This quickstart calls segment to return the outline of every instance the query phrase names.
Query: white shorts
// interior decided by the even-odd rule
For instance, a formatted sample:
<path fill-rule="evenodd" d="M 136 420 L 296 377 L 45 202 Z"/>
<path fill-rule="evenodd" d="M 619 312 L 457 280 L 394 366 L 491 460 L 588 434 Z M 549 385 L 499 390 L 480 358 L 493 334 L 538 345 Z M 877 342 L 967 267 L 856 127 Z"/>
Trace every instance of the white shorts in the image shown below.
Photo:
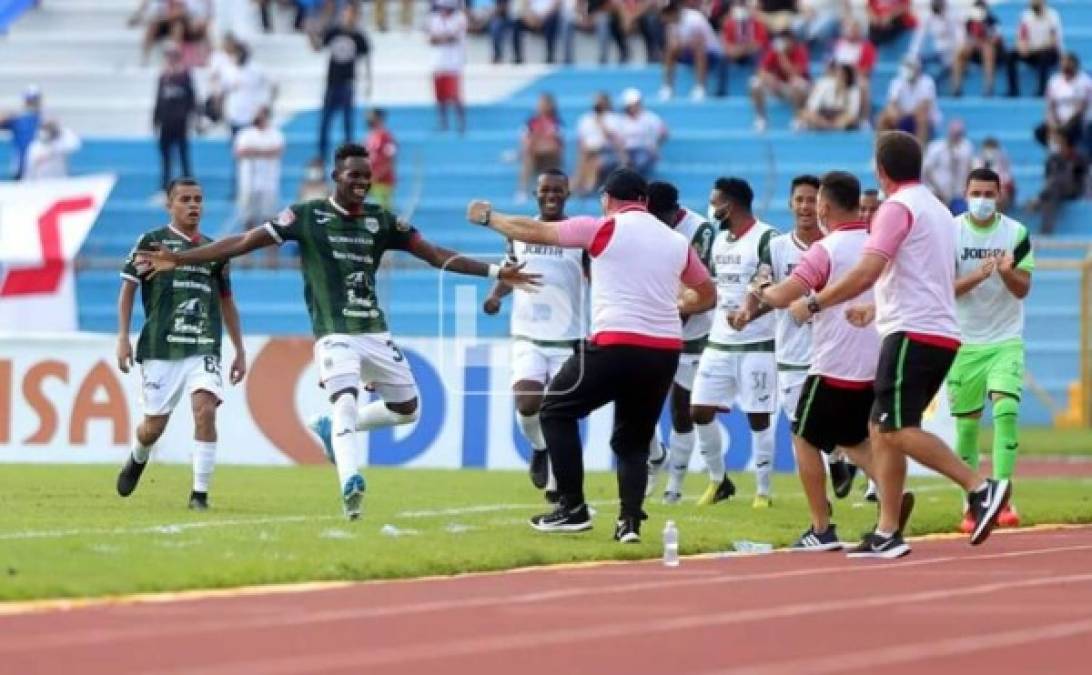
<path fill-rule="evenodd" d="M 344 334 L 329 334 L 317 340 L 314 347 L 315 362 L 319 371 L 320 380 L 324 385 L 334 377 L 354 377 L 368 385 L 387 403 L 401 403 L 417 398 L 417 390 L 414 378 L 404 354 L 394 343 L 388 332 L 350 335 Z"/>
<path fill-rule="evenodd" d="M 198 391 L 207 391 L 216 397 L 222 403 L 223 397 L 220 356 L 195 355 L 179 360 L 144 360 L 141 365 L 142 386 L 140 400 L 143 413 L 148 416 L 160 416 L 169 415 L 178 404 L 183 394 L 191 395 Z"/>
<path fill-rule="evenodd" d="M 691 397 L 691 405 L 713 406 L 727 410 L 737 405 L 744 413 L 773 413 L 776 409 L 776 362 L 773 352 L 731 352 L 710 347 L 705 349 L 699 361 Z"/>
<path fill-rule="evenodd" d="M 808 374 L 808 370 L 789 370 L 779 369 L 777 375 L 780 407 L 790 422 L 795 422 L 798 403 Z"/>
<path fill-rule="evenodd" d="M 511 351 L 511 384 L 525 380 L 545 384 L 554 377 L 564 363 L 574 352 L 573 348 L 560 346 L 545 346 L 525 339 L 514 339 Z"/>
<path fill-rule="evenodd" d="M 697 354 L 681 353 L 679 362 L 674 379 L 674 383 L 680 387 L 689 391 L 693 390 L 696 375 L 701 354 Z"/>

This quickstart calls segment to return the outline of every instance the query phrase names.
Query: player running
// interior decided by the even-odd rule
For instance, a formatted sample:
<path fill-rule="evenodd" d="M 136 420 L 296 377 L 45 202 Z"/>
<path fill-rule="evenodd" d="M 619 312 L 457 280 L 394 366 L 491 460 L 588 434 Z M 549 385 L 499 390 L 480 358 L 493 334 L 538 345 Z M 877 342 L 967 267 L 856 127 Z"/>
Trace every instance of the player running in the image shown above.
<path fill-rule="evenodd" d="M 1001 196 L 1000 176 L 990 169 L 978 168 L 969 173 L 966 189 L 968 212 L 956 218 L 958 237 L 956 252 L 957 276 L 955 287 L 959 324 L 963 340 L 947 378 L 951 412 L 956 417 L 957 453 L 975 471 L 979 466 L 978 436 L 980 418 L 987 398 L 992 401 L 994 433 L 993 446 L 993 478 L 1011 481 L 1018 447 L 1017 419 L 1024 375 L 1024 346 L 1022 336 L 1024 325 L 1023 301 L 1030 289 L 1034 260 L 1027 227 L 997 210 L 997 203 Z M 1019 517 L 1015 508 L 1010 504 L 1002 508 L 997 521 L 1002 528 L 1019 526 Z M 966 508 L 960 530 L 969 534 L 975 526 L 971 510 Z"/>
<path fill-rule="evenodd" d="M 736 404 L 747 416 L 752 433 L 753 458 L 756 476 L 756 491 L 753 508 L 768 508 L 771 504 L 771 479 L 775 438 L 770 416 L 776 409 L 776 365 L 773 315 L 761 316 L 738 331 L 732 324 L 743 310 L 749 284 L 764 260 L 769 260 L 768 246 L 776 231 L 770 226 L 757 220 L 751 211 L 753 191 L 742 178 L 717 178 L 710 194 L 709 219 L 720 226 L 712 247 L 712 270 L 717 288 L 717 310 L 706 347 L 701 355 L 693 388 L 691 414 L 695 425 L 712 425 L 712 432 L 698 439 L 703 457 L 724 456 L 720 429 L 715 422 L 717 412 Z M 729 496 L 735 489 L 726 476 L 714 494 L 714 502 Z"/>
<path fill-rule="evenodd" d="M 120 496 L 127 497 L 136 489 L 154 445 L 164 432 L 172 412 L 184 394 L 189 396 L 194 419 L 193 482 L 188 508 L 206 511 L 217 446 L 216 411 L 222 400 L 221 353 L 222 325 L 226 325 L 236 355 L 230 370 L 231 385 L 238 384 L 245 377 L 246 365 L 239 315 L 231 293 L 228 262 L 210 261 L 183 265 L 167 273 L 149 274 L 151 268 L 139 259 L 138 253 L 160 246 L 169 251 L 185 251 L 213 241 L 198 231 L 204 205 L 202 188 L 192 177 L 172 180 L 167 190 L 167 207 L 171 220 L 166 226 L 142 234 L 121 270 L 122 283 L 118 303 L 118 329 L 117 358 L 119 370 L 127 374 L 135 361 L 129 335 L 135 295 L 139 287 L 145 318 L 138 341 L 135 362 L 141 365 L 141 404 L 145 418 L 136 430 L 133 448 L 118 476 L 116 487 Z"/>
<path fill-rule="evenodd" d="M 574 352 L 576 345 L 586 336 L 585 299 L 587 288 L 588 256 L 583 250 L 508 240 L 508 261 L 523 264 L 526 272 L 540 274 L 541 292 L 531 293 L 498 281 L 483 303 L 483 311 L 491 316 L 497 313 L 505 296 L 512 292 L 511 334 L 513 338 L 512 356 L 512 384 L 519 427 L 531 445 L 530 476 L 535 488 L 546 490 L 547 501 L 556 501 L 556 485 L 551 471 L 539 415 L 546 384 Z M 544 172 L 538 178 L 536 196 L 539 208 L 538 220 L 545 222 L 566 221 L 565 207 L 569 194 L 569 178 L 557 169 Z"/>
<path fill-rule="evenodd" d="M 691 416 L 691 394 L 699 360 L 704 349 L 715 314 L 713 309 L 683 318 L 683 348 L 669 398 L 672 429 L 669 440 L 668 479 L 663 496 L 664 504 L 674 504 L 680 501 L 684 482 L 695 443 L 695 433 L 699 439 L 710 481 L 697 505 L 707 505 L 726 499 L 734 494 L 735 486 L 726 474 L 720 446 L 720 433 L 715 420 L 705 424 L 695 425 Z M 715 230 L 705 217 L 679 205 L 678 191 L 674 185 L 664 182 L 651 182 L 648 188 L 648 208 L 650 213 L 687 238 L 702 263 L 708 270 Z M 655 489 L 658 470 L 664 466 L 664 462 L 654 463 L 650 461 L 648 495 Z M 708 450 L 713 451 L 709 456 L 703 453 Z"/>
<path fill-rule="evenodd" d="M 347 143 L 338 148 L 332 173 L 336 191 L 332 197 L 293 204 L 265 226 L 206 245 L 181 251 L 163 250 L 137 257 L 150 261 L 161 271 L 236 257 L 267 246 L 295 240 L 299 245 L 306 300 L 316 341 L 315 360 L 322 386 L 329 395 L 331 414 L 315 421 L 314 427 L 336 465 L 344 513 L 350 519 L 360 518 L 365 484 L 358 467 L 356 432 L 414 422 L 418 416 L 418 391 L 407 361 L 391 337 L 375 293 L 375 273 L 386 250 L 403 250 L 437 268 L 468 275 L 497 278 L 514 285 L 535 283 L 536 275 L 524 274 L 517 265 L 496 266 L 470 259 L 426 241 L 414 227 L 377 205 L 365 201 L 371 186 L 371 167 L 365 147 Z M 381 399 L 357 408 L 361 381 L 372 387 Z"/>
<path fill-rule="evenodd" d="M 975 525 L 969 542 L 974 546 L 986 541 L 1011 493 L 1010 481 L 987 479 L 961 462 L 939 437 L 920 429 L 923 414 L 942 384 L 959 348 L 959 328 L 954 290 L 956 268 L 951 263 L 957 237 L 949 210 L 921 183 L 922 153 L 919 142 L 906 132 L 893 131 L 879 134 L 875 152 L 876 173 L 884 193 L 889 195 L 874 217 L 870 237 L 857 264 L 837 281 L 815 294 L 796 316 L 802 320 L 856 296 L 875 284 L 875 321 L 882 340 L 875 381 L 871 434 L 880 500 L 880 517 L 875 531 L 865 535 L 851 557 L 896 558 L 910 552 L 900 532 L 900 512 L 908 456 L 959 484 L 967 492 Z"/>

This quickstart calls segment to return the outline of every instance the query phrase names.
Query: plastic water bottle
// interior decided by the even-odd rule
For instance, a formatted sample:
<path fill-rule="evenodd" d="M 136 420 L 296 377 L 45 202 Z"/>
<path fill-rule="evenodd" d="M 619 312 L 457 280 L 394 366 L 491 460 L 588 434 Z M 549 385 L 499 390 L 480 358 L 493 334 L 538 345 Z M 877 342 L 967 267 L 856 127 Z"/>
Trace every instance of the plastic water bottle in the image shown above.
<path fill-rule="evenodd" d="M 679 535 L 678 530 L 673 520 L 668 520 L 663 531 L 663 564 L 668 567 L 676 567 L 680 565 L 679 554 Z"/>

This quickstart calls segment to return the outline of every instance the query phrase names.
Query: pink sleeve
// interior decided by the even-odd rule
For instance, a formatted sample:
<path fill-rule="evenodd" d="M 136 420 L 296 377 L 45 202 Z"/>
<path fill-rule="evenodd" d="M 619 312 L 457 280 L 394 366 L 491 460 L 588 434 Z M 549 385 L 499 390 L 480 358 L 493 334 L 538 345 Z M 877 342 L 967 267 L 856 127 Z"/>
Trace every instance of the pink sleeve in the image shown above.
<path fill-rule="evenodd" d="M 875 214 L 870 227 L 870 235 L 864 246 L 864 252 L 877 253 L 889 260 L 895 256 L 899 248 L 909 233 L 912 225 L 912 216 L 909 210 L 903 205 L 897 202 L 887 201 L 882 204 Z"/>
<path fill-rule="evenodd" d="M 576 248 L 589 249 L 602 223 L 599 219 L 589 216 L 577 216 L 560 222 L 557 226 L 558 234 L 558 244 L 565 248 Z"/>
<path fill-rule="evenodd" d="M 688 247 L 688 257 L 680 278 L 683 284 L 690 287 L 694 287 L 711 279 L 708 271 L 693 247 Z"/>
<path fill-rule="evenodd" d="M 793 270 L 791 276 L 810 290 L 816 291 L 821 290 L 829 279 L 831 268 L 829 254 L 822 245 L 813 245 L 807 250 Z"/>

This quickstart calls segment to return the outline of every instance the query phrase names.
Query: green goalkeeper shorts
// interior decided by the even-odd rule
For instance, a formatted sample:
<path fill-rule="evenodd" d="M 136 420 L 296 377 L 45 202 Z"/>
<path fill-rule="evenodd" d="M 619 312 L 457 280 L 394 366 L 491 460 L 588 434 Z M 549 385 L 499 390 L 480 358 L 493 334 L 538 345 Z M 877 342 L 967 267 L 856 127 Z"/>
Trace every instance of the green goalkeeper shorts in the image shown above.
<path fill-rule="evenodd" d="M 964 415 L 981 411 L 989 394 L 996 392 L 1010 395 L 1020 400 L 1024 378 L 1024 345 L 1022 340 L 1016 339 L 1000 343 L 985 345 L 965 345 L 960 348 L 947 377 L 947 384 L 951 413 L 955 415 Z"/>

